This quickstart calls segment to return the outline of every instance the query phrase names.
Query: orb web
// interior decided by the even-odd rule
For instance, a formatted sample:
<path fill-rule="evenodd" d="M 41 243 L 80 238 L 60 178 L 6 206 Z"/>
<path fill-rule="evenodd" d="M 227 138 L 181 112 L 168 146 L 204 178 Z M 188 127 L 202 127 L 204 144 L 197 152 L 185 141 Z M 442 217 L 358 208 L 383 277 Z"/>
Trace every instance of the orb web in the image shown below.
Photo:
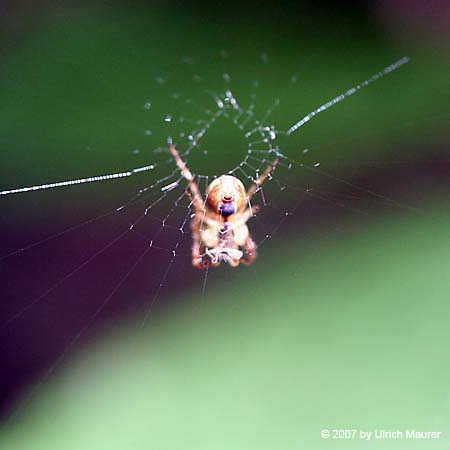
<path fill-rule="evenodd" d="M 22 353 L 24 359 L 33 354 L 42 354 L 42 361 L 35 370 L 38 380 L 30 395 L 34 395 L 40 385 L 48 380 L 77 346 L 88 340 L 98 325 L 138 311 L 142 327 L 146 326 L 155 308 L 162 308 L 175 294 L 198 287 L 199 304 L 207 300 L 208 283 L 213 274 L 216 279 L 233 276 L 228 267 L 201 272 L 191 267 L 191 246 L 190 221 L 193 210 L 191 201 L 186 194 L 188 187 L 168 150 L 169 143 L 174 145 L 192 172 L 202 194 L 214 178 L 224 173 L 234 175 L 249 187 L 276 157 L 280 162 L 265 184 L 259 188 L 252 202 L 265 208 L 247 223 L 259 249 L 260 258 L 264 258 L 265 244 L 273 238 L 304 202 L 316 202 L 350 210 L 358 214 L 370 214 L 369 209 L 353 203 L 360 198 L 394 208 L 409 206 L 369 189 L 355 185 L 322 168 L 320 161 L 314 160 L 314 152 L 306 148 L 293 152 L 288 137 L 315 116 L 408 61 L 403 58 L 298 120 L 297 116 L 288 124 L 278 123 L 274 113 L 283 107 L 280 99 L 272 97 L 268 104 L 263 78 L 234 83 L 232 67 L 227 67 L 227 53 L 221 51 L 217 57 L 224 69 L 208 77 L 197 72 L 193 58 L 186 57 L 179 63 L 183 70 L 183 84 L 170 73 L 154 75 L 149 90 L 159 92 L 158 98 L 143 95 L 141 110 L 145 145 L 128 149 L 130 162 L 142 162 L 120 172 L 97 175 L 87 174 L 83 178 L 1 190 L 2 198 L 14 194 L 37 196 L 50 190 L 63 201 L 70 201 L 71 189 L 88 189 L 84 195 L 92 195 L 99 185 L 103 195 L 112 192 L 111 198 L 100 197 L 102 205 L 93 217 L 77 212 L 84 219 L 66 227 L 24 242 L 15 248 L 5 248 L 0 257 L 0 262 L 11 275 L 11 282 L 7 289 L 12 301 L 4 306 L 2 329 L 9 336 L 15 333 L 29 334 L 28 346 Z M 121 194 L 104 186 L 109 183 L 122 183 Z M 258 57 L 261 68 L 271 64 L 266 53 Z M 298 76 L 290 74 L 286 87 L 298 83 Z M 336 182 L 348 188 L 343 194 L 334 190 Z M 43 210 L 49 197 L 37 198 Z M 257 262 L 248 270 L 257 277 Z M 10 201 L 20 203 L 20 196 L 12 196 Z M 39 333 L 40 343 L 35 342 Z"/>

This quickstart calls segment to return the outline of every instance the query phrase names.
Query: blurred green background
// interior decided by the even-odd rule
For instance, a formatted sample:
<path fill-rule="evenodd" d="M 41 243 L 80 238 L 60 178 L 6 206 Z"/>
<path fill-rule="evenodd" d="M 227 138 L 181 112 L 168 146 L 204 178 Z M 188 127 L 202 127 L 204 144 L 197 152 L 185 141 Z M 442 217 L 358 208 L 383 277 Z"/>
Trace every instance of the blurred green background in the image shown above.
<path fill-rule="evenodd" d="M 89 257 L 87 250 L 101 239 L 111 240 L 120 225 L 130 224 L 130 216 L 80 229 L 73 239 L 66 237 L 2 260 L 2 322 L 6 322 L 50 286 L 57 285 L 50 300 L 39 301 L 2 330 L 5 422 L 0 437 L 1 449 L 157 449 L 174 448 L 217 449 L 445 449 L 450 448 L 449 404 L 448 313 L 450 235 L 448 208 L 448 63 L 440 7 L 386 1 L 375 4 L 352 2 L 245 3 L 150 2 L 120 3 L 5 4 L 1 21 L 1 189 L 113 172 L 164 160 L 167 137 L 192 126 L 175 121 L 169 125 L 162 120 L 168 114 L 195 122 L 212 106 L 207 90 L 219 91 L 224 88 L 223 73 L 230 74 L 233 93 L 245 105 L 255 93 L 257 113 L 263 115 L 277 97 L 281 101 L 271 120 L 284 131 L 311 110 L 406 54 L 412 62 L 317 118 L 288 139 L 280 139 L 281 151 L 292 159 L 319 164 L 328 176 L 294 171 L 284 198 L 273 186 L 274 205 L 254 228 L 260 241 L 266 230 L 276 230 L 262 247 L 256 264 L 247 269 L 210 271 L 203 294 L 204 275 L 189 268 L 189 237 L 185 236 L 186 254 L 179 256 L 161 290 L 157 289 L 169 256 L 154 255 L 114 300 L 104 317 L 93 317 L 117 282 L 119 270 L 130 269 L 129 248 L 118 248 L 115 259 L 91 262 L 79 278 L 58 284 L 64 275 Z M 163 165 L 143 178 L 2 198 L 2 255 L 117 207 L 133 196 L 139 187 L 150 185 L 172 169 Z M 225 121 L 205 136 L 208 156 L 197 155 L 191 163 L 203 173 L 216 173 L 243 158 L 245 140 Z M 321 429 L 442 430 L 440 440 L 322 440 Z M 150 300 L 157 294 L 165 304 L 140 328 Z M 318 195 L 304 197 L 304 186 L 314 186 Z M 22 405 L 15 417 L 6 420 L 20 398 Z M 274 213 L 293 210 L 286 223 Z M 168 235 L 163 245 L 172 246 L 175 238 Z M 157 213 L 172 206 L 167 200 Z"/>

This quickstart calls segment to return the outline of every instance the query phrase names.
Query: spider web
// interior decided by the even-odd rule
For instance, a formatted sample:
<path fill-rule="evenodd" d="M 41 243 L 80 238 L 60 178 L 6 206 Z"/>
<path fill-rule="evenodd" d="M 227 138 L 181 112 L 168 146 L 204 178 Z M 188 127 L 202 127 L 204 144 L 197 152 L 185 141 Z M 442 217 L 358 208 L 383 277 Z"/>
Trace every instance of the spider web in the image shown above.
<path fill-rule="evenodd" d="M 353 184 L 324 169 L 308 149 L 295 150 L 294 156 L 288 154 L 290 136 L 315 116 L 407 62 L 402 59 L 339 95 L 297 121 L 279 124 L 276 115 L 284 103 L 278 98 L 268 101 L 262 80 L 252 80 L 247 84 L 234 81 L 226 52 L 222 51 L 217 57 L 220 69 L 215 77 L 207 79 L 197 72 L 194 60 L 186 56 L 181 63 L 184 73 L 189 73 L 185 88 L 177 90 L 170 72 L 155 75 L 150 88 L 165 93 L 166 102 L 159 104 L 150 97 L 144 98 L 141 106 L 143 120 L 149 125 L 141 130 L 153 148 L 150 152 L 136 147 L 129 151 L 130 159 L 139 163 L 124 171 L 54 182 L 23 188 L 4 189 L 0 194 L 14 205 L 15 223 L 22 221 L 31 195 L 42 215 L 41 231 L 25 232 L 22 241 L 13 238 L 0 257 L 0 263 L 11 280 L 3 292 L 10 300 L 3 307 L 2 342 L 10 342 L 16 335 L 21 336 L 21 348 L 9 347 L 4 351 L 12 351 L 28 362 L 28 367 L 12 367 L 37 374 L 37 381 L 23 404 L 59 369 L 74 350 L 94 337 L 99 324 L 112 323 L 120 317 L 138 313 L 142 327 L 147 326 L 154 311 L 172 305 L 177 292 L 194 292 L 198 308 L 208 299 L 208 286 L 212 283 L 232 284 L 233 271 L 227 267 L 202 272 L 191 267 L 191 246 L 190 223 L 192 204 L 186 193 L 187 183 L 180 174 L 168 150 L 168 144 L 174 143 L 194 176 L 202 193 L 214 178 L 224 173 L 236 176 L 249 187 L 275 158 L 281 158 L 276 170 L 257 192 L 252 202 L 264 207 L 260 213 L 249 221 L 249 228 L 258 245 L 259 258 L 264 258 L 266 244 L 286 225 L 300 206 L 321 204 L 333 208 L 343 208 L 356 214 L 371 215 L 373 202 L 381 207 L 406 208 L 415 213 L 415 208 L 365 187 Z M 48 233 L 44 211 L 58 202 L 70 203 L 75 189 L 97 197 L 103 206 L 93 214 L 74 211 L 69 226 L 64 227 L 60 220 L 52 220 L 55 231 Z M 258 62 L 261 74 L 270 64 L 268 54 L 260 54 Z M 285 91 L 298 82 L 297 75 L 289 74 L 285 82 Z M 247 269 L 252 277 L 257 277 L 257 261 Z M 234 149 L 221 146 L 220 139 L 224 135 L 224 143 Z M 112 187 L 112 183 L 120 183 L 120 189 Z M 336 184 L 346 188 L 336 192 Z"/>

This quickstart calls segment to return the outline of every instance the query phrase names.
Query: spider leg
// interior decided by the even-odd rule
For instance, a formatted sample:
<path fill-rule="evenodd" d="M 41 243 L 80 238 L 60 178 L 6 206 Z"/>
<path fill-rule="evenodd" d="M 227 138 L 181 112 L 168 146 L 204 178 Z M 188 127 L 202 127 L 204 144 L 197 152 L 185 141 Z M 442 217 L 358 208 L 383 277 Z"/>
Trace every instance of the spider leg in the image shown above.
<path fill-rule="evenodd" d="M 192 248 L 192 265 L 198 268 L 203 268 L 203 259 L 201 255 L 200 248 L 200 240 L 197 232 L 194 231 L 192 234 L 193 241 Z"/>
<path fill-rule="evenodd" d="M 250 200 L 260 187 L 266 180 L 270 173 L 274 170 L 277 165 L 279 161 L 278 157 L 272 161 L 266 169 L 250 187 L 247 192 L 247 198 L 249 202 Z"/>
<path fill-rule="evenodd" d="M 199 269 L 204 269 L 209 263 L 208 259 L 205 253 L 205 248 L 201 241 L 200 230 L 202 219 L 202 212 L 197 212 L 192 218 L 191 224 L 192 232 L 192 265 Z"/>
<path fill-rule="evenodd" d="M 200 247 L 195 248 L 195 245 L 193 245 L 192 254 L 192 262 L 193 266 L 200 270 L 206 268 L 210 263 L 205 256 L 205 254 L 201 254 L 200 251 Z"/>
<path fill-rule="evenodd" d="M 204 209 L 203 199 L 198 188 L 198 186 L 194 179 L 194 177 L 180 156 L 174 145 L 171 144 L 169 147 L 171 153 L 174 158 L 177 165 L 180 170 L 183 177 L 188 181 L 188 185 L 192 195 L 192 203 L 196 211 L 200 211 Z"/>
<path fill-rule="evenodd" d="M 240 262 L 244 260 L 242 259 L 230 258 L 228 261 L 228 263 L 231 267 L 235 267 L 239 266 Z"/>
<path fill-rule="evenodd" d="M 260 209 L 260 205 L 253 205 L 250 209 L 250 207 L 245 210 L 242 214 L 240 218 L 236 223 L 235 226 L 237 225 L 238 227 L 242 225 L 246 224 L 247 221 L 257 213 L 258 213 Z"/>
<path fill-rule="evenodd" d="M 189 191 L 185 189 L 184 192 L 184 193 L 191 203 L 192 205 L 194 202 L 194 197 L 192 195 Z"/>
<path fill-rule="evenodd" d="M 248 265 L 252 263 L 255 259 L 257 256 L 257 245 L 249 235 L 243 247 L 243 257 L 241 258 L 241 262 Z"/>

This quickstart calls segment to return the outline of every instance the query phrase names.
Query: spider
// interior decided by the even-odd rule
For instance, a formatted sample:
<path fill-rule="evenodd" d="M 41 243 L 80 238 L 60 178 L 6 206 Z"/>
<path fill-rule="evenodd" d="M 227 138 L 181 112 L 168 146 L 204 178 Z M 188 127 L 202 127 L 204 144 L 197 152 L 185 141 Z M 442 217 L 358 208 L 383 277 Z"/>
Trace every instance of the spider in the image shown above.
<path fill-rule="evenodd" d="M 246 222 L 260 210 L 258 205 L 250 206 L 250 200 L 278 164 L 279 158 L 274 159 L 247 191 L 239 179 L 230 175 L 222 175 L 211 182 L 206 190 L 206 201 L 204 201 L 192 174 L 180 156 L 174 145 L 170 145 L 170 151 L 183 177 L 187 180 L 190 192 L 186 192 L 194 208 L 194 213 L 191 218 L 192 240 L 192 263 L 194 267 L 202 269 L 208 266 L 218 266 L 222 262 L 226 262 L 232 267 L 237 267 L 240 263 L 251 264 L 257 256 L 257 247 L 250 234 Z"/>

